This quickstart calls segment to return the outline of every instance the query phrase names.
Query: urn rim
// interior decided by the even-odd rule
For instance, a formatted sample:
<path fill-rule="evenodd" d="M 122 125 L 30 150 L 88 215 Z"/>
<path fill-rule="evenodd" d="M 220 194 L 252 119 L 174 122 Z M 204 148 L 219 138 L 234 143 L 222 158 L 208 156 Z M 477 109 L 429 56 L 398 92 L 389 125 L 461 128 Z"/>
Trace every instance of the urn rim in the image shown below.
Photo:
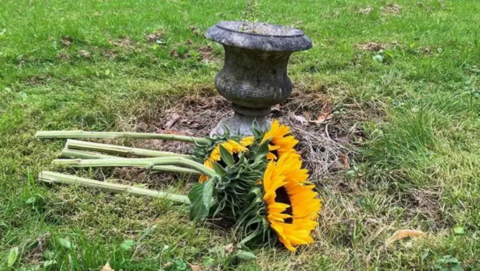
<path fill-rule="evenodd" d="M 268 51 L 279 51 L 292 52 L 306 50 L 312 48 L 312 43 L 309 37 L 304 34 L 301 30 L 280 25 L 261 22 L 231 21 L 222 21 L 209 28 L 205 34 L 207 38 L 223 45 L 255 50 Z"/>

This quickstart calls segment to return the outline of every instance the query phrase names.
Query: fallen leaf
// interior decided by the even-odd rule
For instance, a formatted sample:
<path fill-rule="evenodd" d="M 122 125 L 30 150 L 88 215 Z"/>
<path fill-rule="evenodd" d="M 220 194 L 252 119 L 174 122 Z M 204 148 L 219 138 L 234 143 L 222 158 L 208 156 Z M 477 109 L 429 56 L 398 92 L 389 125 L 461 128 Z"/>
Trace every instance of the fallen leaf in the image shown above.
<path fill-rule="evenodd" d="M 174 113 L 170 116 L 170 120 L 165 124 L 163 128 L 165 129 L 169 129 L 180 119 L 180 115 L 176 113 Z"/>
<path fill-rule="evenodd" d="M 225 251 L 229 254 L 231 254 L 234 250 L 234 246 L 231 242 L 231 244 L 229 244 L 225 246 Z"/>
<path fill-rule="evenodd" d="M 317 120 L 311 121 L 318 124 L 320 124 L 326 121 L 326 120 L 330 120 L 333 116 L 332 111 L 332 107 L 329 103 L 325 103 L 320 114 L 318 115 Z"/>
<path fill-rule="evenodd" d="M 163 265 L 163 269 L 167 269 L 167 268 L 172 266 L 174 264 L 172 262 L 168 262 Z"/>
<path fill-rule="evenodd" d="M 109 262 L 107 262 L 103 267 L 101 270 L 102 271 L 113 271 L 115 270 L 111 268 Z"/>
<path fill-rule="evenodd" d="M 298 115 L 292 114 L 292 118 L 299 122 L 303 125 L 308 125 L 308 122 L 306 118 L 301 115 Z"/>
<path fill-rule="evenodd" d="M 199 265 L 195 265 L 190 263 L 187 263 L 191 269 L 193 271 L 201 271 L 202 269 Z"/>
<path fill-rule="evenodd" d="M 418 230 L 397 230 L 394 234 L 385 241 L 385 246 L 388 246 L 396 241 L 409 237 L 419 237 L 424 235 L 427 234 L 423 232 Z"/>
<path fill-rule="evenodd" d="M 340 153 L 339 156 L 340 160 L 346 169 L 350 169 L 349 161 L 348 156 L 342 153 Z"/>
<path fill-rule="evenodd" d="M 280 112 L 281 110 L 279 105 L 278 104 L 276 105 L 271 108 L 271 112 Z"/>

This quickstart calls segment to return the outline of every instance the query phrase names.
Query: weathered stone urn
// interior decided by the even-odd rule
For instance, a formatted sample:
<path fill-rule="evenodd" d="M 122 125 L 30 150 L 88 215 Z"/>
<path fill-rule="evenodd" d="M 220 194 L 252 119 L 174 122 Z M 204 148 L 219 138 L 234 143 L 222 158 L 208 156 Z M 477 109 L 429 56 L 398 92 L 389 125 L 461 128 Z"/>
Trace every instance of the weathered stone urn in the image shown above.
<path fill-rule="evenodd" d="M 278 25 L 257 22 L 229 21 L 223 21 L 208 29 L 205 36 L 210 39 L 223 45 L 225 50 L 225 59 L 223 69 L 216 75 L 215 84 L 220 94 L 232 103 L 232 107 L 235 112 L 233 116 L 223 119 L 211 133 L 216 134 L 223 134 L 225 125 L 231 134 L 252 135 L 251 127 L 254 120 L 260 129 L 265 129 L 270 125 L 266 117 L 270 111 L 272 106 L 286 100 L 292 92 L 292 84 L 287 75 L 287 66 L 290 55 L 294 52 L 310 49 L 312 45 L 311 40 L 300 30 Z"/>

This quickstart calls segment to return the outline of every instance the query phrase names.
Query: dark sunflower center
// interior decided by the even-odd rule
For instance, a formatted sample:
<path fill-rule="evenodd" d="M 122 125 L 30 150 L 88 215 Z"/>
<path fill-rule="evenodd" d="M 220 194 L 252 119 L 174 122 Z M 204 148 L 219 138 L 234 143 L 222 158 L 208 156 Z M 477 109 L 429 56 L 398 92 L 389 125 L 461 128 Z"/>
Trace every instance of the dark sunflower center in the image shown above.
<path fill-rule="evenodd" d="M 277 189 L 276 188 L 275 194 L 276 192 L 275 202 L 279 202 L 281 203 L 288 204 L 289 206 L 286 210 L 281 213 L 283 214 L 287 214 L 291 216 L 293 216 L 293 211 L 291 206 L 291 202 L 289 198 L 289 196 L 285 188 L 286 187 L 281 187 Z M 292 218 L 288 218 L 283 220 L 285 221 L 283 222 L 290 224 L 294 221 L 293 220 Z"/>
<path fill-rule="evenodd" d="M 278 150 L 274 150 L 270 152 L 275 155 L 277 157 L 276 160 L 278 160 L 279 156 Z"/>

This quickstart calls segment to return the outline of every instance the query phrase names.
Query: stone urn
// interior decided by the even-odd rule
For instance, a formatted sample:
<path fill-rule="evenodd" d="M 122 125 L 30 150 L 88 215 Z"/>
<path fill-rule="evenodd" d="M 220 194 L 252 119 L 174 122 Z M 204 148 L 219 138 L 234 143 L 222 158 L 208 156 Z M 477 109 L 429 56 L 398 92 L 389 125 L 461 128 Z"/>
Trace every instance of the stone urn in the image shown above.
<path fill-rule="evenodd" d="M 283 102 L 290 96 L 292 89 L 292 84 L 287 75 L 287 66 L 290 55 L 294 52 L 310 49 L 312 45 L 311 40 L 300 30 L 278 25 L 256 22 L 230 21 L 223 21 L 209 28 L 205 35 L 209 39 L 224 45 L 225 55 L 224 65 L 215 78 L 215 85 L 220 94 L 232 103 L 233 116 L 221 120 L 211 134 L 224 134 L 224 126 L 234 135 L 251 135 L 252 122 L 256 122 L 258 128 L 266 130 L 269 126 L 269 122 L 266 117 L 269 113 L 273 105 Z"/>

